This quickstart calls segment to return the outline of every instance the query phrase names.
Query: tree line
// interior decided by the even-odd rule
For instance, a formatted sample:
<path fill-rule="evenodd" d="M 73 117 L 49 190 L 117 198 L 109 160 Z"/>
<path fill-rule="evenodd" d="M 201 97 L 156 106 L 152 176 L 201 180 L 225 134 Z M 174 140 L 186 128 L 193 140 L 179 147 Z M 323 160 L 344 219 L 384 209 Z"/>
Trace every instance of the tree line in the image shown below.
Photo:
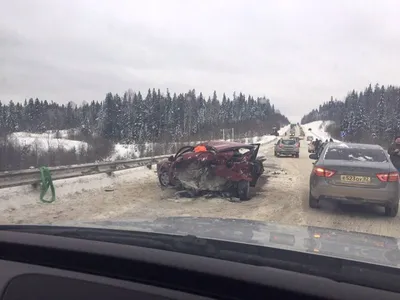
<path fill-rule="evenodd" d="M 108 93 L 102 102 L 94 101 L 76 106 L 73 102 L 63 105 L 45 100 L 33 99 L 26 100 L 23 104 L 11 101 L 7 104 L 0 104 L 0 134 L 4 135 L 16 131 L 43 132 L 47 130 L 57 130 L 75 128 L 79 128 L 86 134 L 97 134 L 114 142 L 139 143 L 147 142 L 178 141 L 189 139 L 221 138 L 221 128 L 235 128 L 234 133 L 243 136 L 250 136 L 267 134 L 273 126 L 289 123 L 287 119 L 264 97 L 255 98 L 241 93 L 230 98 L 223 94 L 222 99 L 218 99 L 216 91 L 212 97 L 205 98 L 202 93 L 197 94 L 194 89 L 185 94 L 170 94 L 168 90 L 164 95 L 158 90 L 149 90 L 144 98 L 140 92 L 126 91 L 122 97 L 117 94 Z"/>
<path fill-rule="evenodd" d="M 84 102 L 78 105 L 72 102 L 61 104 L 51 101 L 30 98 L 21 103 L 10 101 L 6 103 L 0 101 L 0 170 L 21 169 L 31 166 L 46 165 L 50 166 L 68 164 L 93 162 L 109 157 L 115 143 L 137 144 L 144 145 L 148 143 L 167 144 L 172 142 L 183 143 L 187 142 L 222 138 L 222 129 L 225 129 L 225 138 L 232 138 L 229 133 L 234 132 L 235 139 L 269 134 L 274 126 L 280 127 L 289 123 L 288 119 L 277 110 L 267 97 L 254 97 L 240 93 L 229 97 L 224 94 L 220 100 L 215 92 L 208 98 L 192 89 L 186 93 L 163 93 L 158 89 L 149 89 L 146 95 L 128 89 L 123 95 L 107 93 L 103 101 Z M 66 130 L 70 130 L 69 138 L 87 142 L 89 146 L 85 149 L 75 149 L 67 151 L 63 149 L 51 149 L 48 153 L 34 152 L 28 147 L 15 145 L 8 140 L 11 133 L 21 131 L 39 133 L 50 131 Z M 172 147 L 164 147 L 160 152 L 170 151 Z"/>
<path fill-rule="evenodd" d="M 350 91 L 342 102 L 331 97 L 330 101 L 324 103 L 304 116 L 300 122 L 303 124 L 319 120 L 326 120 L 335 121 L 334 125 L 328 126 L 327 130 L 336 138 L 351 142 L 366 143 L 375 143 L 386 147 L 393 139 L 396 135 L 400 134 L 400 87 L 392 86 L 387 86 L 376 84 L 373 88 L 371 84 L 362 91 Z M 345 135 L 342 139 L 341 135 L 342 131 Z"/>

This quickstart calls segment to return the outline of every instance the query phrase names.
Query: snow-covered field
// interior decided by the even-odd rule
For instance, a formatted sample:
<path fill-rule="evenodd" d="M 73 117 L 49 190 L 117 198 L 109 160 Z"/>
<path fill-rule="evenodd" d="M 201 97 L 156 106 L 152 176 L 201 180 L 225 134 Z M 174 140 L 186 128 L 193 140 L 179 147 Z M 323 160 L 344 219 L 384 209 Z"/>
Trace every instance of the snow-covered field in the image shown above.
<path fill-rule="evenodd" d="M 10 135 L 9 139 L 14 145 L 18 145 L 23 147 L 27 146 L 34 150 L 45 152 L 54 149 L 62 148 L 68 151 L 75 148 L 77 152 L 81 149 L 87 149 L 88 145 L 86 142 L 79 141 L 67 139 L 67 134 L 61 134 L 56 137 L 55 133 L 47 132 L 49 133 L 37 133 L 21 132 L 17 132 Z"/>

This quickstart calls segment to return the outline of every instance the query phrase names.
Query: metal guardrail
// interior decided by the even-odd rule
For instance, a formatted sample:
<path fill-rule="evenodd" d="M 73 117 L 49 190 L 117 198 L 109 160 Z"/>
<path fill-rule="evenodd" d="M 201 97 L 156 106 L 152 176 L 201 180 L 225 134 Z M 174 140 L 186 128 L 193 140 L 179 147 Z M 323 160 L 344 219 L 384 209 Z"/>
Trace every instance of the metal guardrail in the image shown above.
<path fill-rule="evenodd" d="M 119 161 L 94 163 L 77 165 L 54 167 L 49 168 L 53 180 L 64 179 L 82 176 L 106 173 L 110 175 L 112 172 L 119 171 L 146 165 L 151 165 L 161 160 L 169 157 L 171 155 L 163 155 L 149 158 L 143 158 Z M 3 188 L 31 184 L 37 184 L 40 180 L 40 172 L 38 168 L 32 169 L 0 172 L 0 189 Z"/>

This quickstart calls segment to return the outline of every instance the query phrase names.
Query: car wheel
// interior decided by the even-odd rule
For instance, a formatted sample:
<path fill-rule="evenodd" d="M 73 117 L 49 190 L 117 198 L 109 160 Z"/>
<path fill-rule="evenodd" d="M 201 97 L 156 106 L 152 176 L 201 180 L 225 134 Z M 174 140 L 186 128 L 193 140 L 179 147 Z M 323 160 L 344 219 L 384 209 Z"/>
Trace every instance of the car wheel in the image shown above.
<path fill-rule="evenodd" d="M 162 187 L 168 187 L 170 182 L 169 181 L 169 175 L 167 171 L 168 170 L 162 170 L 159 175 L 158 178 L 159 178 L 159 182 Z"/>
<path fill-rule="evenodd" d="M 398 201 L 396 204 L 391 204 L 385 207 L 385 215 L 389 217 L 396 217 L 398 213 L 399 205 Z"/>
<path fill-rule="evenodd" d="M 250 196 L 250 185 L 248 181 L 242 181 L 238 182 L 237 190 L 239 199 L 243 201 L 248 200 L 249 200 Z"/>
<path fill-rule="evenodd" d="M 310 189 L 309 196 L 309 207 L 311 208 L 315 208 L 313 209 L 319 208 L 319 202 L 317 198 L 316 200 L 316 198 L 312 196 L 311 191 Z"/>
<path fill-rule="evenodd" d="M 299 158 L 299 154 L 300 153 L 296 154 L 296 158 Z"/>
<path fill-rule="evenodd" d="M 276 151 L 274 153 L 275 158 L 276 157 L 278 156 L 278 155 Z"/>

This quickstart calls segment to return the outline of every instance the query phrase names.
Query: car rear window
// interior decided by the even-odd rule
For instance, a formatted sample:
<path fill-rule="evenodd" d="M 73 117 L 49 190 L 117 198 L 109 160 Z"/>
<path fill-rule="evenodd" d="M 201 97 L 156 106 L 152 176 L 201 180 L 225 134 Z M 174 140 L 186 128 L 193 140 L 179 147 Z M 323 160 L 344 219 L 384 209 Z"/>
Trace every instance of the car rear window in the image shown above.
<path fill-rule="evenodd" d="M 294 145 L 296 142 L 296 140 L 292 139 L 288 140 L 282 140 L 282 144 L 285 145 Z"/>
<path fill-rule="evenodd" d="M 358 148 L 332 147 L 327 150 L 324 159 L 337 160 L 356 161 L 375 162 L 388 162 L 387 157 L 382 149 L 372 149 Z"/>

